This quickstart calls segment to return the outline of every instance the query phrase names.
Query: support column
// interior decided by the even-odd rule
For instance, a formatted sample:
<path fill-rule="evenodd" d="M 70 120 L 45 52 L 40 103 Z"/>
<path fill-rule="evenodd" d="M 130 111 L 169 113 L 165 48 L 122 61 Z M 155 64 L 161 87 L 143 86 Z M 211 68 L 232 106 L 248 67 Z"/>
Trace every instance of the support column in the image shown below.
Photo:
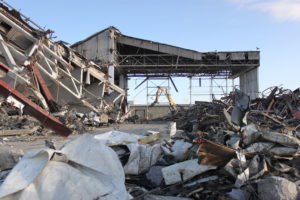
<path fill-rule="evenodd" d="M 111 83 L 115 83 L 114 79 L 116 58 L 116 47 L 115 34 L 115 30 L 116 29 L 112 28 L 109 30 L 108 51 L 108 58 L 107 56 L 108 61 L 110 64 L 108 66 L 108 70 L 109 80 Z"/>
<path fill-rule="evenodd" d="M 114 74 L 115 69 L 115 65 L 114 64 L 110 64 L 108 67 L 108 77 L 109 75 L 108 79 L 110 82 L 114 84 L 114 76 L 115 72 Z"/>
<path fill-rule="evenodd" d="M 239 78 L 240 84 L 240 89 L 245 93 L 250 96 L 250 99 L 254 99 L 258 97 L 259 95 L 259 87 L 258 68 L 256 68 L 252 70 L 245 73 L 241 74 Z"/>
<path fill-rule="evenodd" d="M 147 99 L 146 106 L 146 120 L 149 120 L 149 108 L 148 103 L 149 105 L 148 97 L 149 99 L 149 95 L 148 91 L 149 93 L 148 89 L 149 85 L 148 84 L 148 78 L 146 83 L 147 85 L 147 89 L 146 93 L 147 91 L 146 98 Z"/>
<path fill-rule="evenodd" d="M 192 78 L 190 75 L 189 80 L 189 92 L 190 94 L 189 93 L 190 99 L 190 107 L 192 104 Z"/>
<path fill-rule="evenodd" d="M 124 74 L 120 74 L 119 77 L 119 87 L 125 90 L 127 89 L 128 79 Z"/>
<path fill-rule="evenodd" d="M 211 75 L 210 80 L 210 99 L 211 103 L 213 99 L 212 95 L 213 97 L 213 78 Z"/>
<path fill-rule="evenodd" d="M 124 113 L 127 113 L 128 112 L 130 108 L 128 107 L 131 105 L 127 104 L 127 100 L 128 90 L 127 91 L 128 83 L 128 77 L 126 75 L 122 74 L 120 74 L 119 77 L 119 87 L 123 89 L 125 92 L 125 99 L 124 99 L 126 107 L 125 105 L 124 109 Z"/>

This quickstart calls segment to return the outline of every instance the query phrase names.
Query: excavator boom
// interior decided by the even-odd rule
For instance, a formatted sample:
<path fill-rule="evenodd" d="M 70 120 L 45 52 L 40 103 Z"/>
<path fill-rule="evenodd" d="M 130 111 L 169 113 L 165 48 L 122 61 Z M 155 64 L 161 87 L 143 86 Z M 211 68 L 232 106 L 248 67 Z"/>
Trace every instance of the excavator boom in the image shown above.
<path fill-rule="evenodd" d="M 156 96 L 155 101 L 149 106 L 151 107 L 155 105 L 158 101 L 162 93 L 163 92 L 164 92 L 169 102 L 170 110 L 173 111 L 177 111 L 177 107 L 171 96 L 171 94 L 169 92 L 168 88 L 163 88 L 158 86 L 157 88 L 158 88 L 156 92 Z"/>

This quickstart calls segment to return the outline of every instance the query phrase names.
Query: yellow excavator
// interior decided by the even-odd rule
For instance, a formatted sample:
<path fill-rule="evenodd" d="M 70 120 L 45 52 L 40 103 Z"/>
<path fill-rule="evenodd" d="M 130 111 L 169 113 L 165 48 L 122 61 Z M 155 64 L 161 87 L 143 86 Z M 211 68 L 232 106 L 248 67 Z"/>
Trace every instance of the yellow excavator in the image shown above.
<path fill-rule="evenodd" d="M 158 101 L 162 93 L 163 92 L 164 92 L 169 102 L 169 106 L 172 113 L 176 113 L 178 110 L 178 109 L 172 98 L 170 93 L 169 92 L 168 88 L 165 88 L 157 86 L 156 96 L 155 101 L 149 106 L 151 107 L 155 105 L 155 104 L 159 102 Z"/>

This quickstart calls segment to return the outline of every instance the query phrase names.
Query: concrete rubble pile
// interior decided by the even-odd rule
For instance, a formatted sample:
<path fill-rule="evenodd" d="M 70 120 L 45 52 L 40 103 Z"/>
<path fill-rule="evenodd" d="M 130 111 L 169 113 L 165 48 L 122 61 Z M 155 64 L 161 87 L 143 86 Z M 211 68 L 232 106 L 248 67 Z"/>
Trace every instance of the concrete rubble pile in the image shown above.
<path fill-rule="evenodd" d="M 299 121 L 300 117 L 299 89 L 293 91 L 277 87 L 273 87 L 264 91 L 263 98 L 258 98 L 251 101 L 247 114 L 249 122 L 257 123 L 261 126 L 274 126 L 284 124 L 292 124 L 296 125 Z M 205 128 L 209 128 L 209 125 L 217 125 L 223 122 L 227 115 L 223 115 L 225 108 L 227 112 L 232 110 L 232 105 L 234 100 L 231 93 L 231 95 L 224 97 L 220 100 L 213 100 L 213 102 L 206 102 L 196 101 L 194 106 L 193 106 L 187 110 L 181 110 L 175 114 L 166 116 L 157 120 L 175 121 L 180 129 L 191 131 L 198 128 L 206 132 Z M 237 116 L 241 114 L 237 109 L 234 109 L 234 116 Z M 239 127 L 242 121 L 235 121 Z"/>
<path fill-rule="evenodd" d="M 125 91 L 109 81 L 107 74 L 107 66 L 100 66 L 86 59 L 69 47 L 62 41 L 53 42 L 53 30 L 44 30 L 28 18 L 3 1 L 0 5 L 0 91 L 1 99 L 0 104 L 6 106 L 5 108 L 1 108 L 2 112 L 9 114 L 29 115 L 34 117 L 41 122 L 43 126 L 51 129 L 57 133 L 66 136 L 73 131 L 53 115 L 55 113 L 67 112 L 73 109 L 80 113 L 87 114 L 92 112 L 95 114 L 91 118 L 99 124 L 104 123 L 108 123 L 109 120 L 116 121 L 120 120 L 123 114 L 122 109 Z M 17 113 L 6 109 L 7 104 L 18 109 Z"/>
<path fill-rule="evenodd" d="M 300 142 L 299 137 L 299 126 L 300 122 L 297 113 L 299 109 L 299 90 L 282 93 L 283 89 L 277 89 L 277 93 L 271 92 L 265 97 L 251 101 L 247 95 L 237 90 L 228 97 L 214 103 L 207 103 L 207 107 L 216 107 L 214 111 L 208 109 L 206 115 L 202 108 L 198 115 L 193 113 L 194 121 L 190 118 L 192 130 L 181 130 L 176 127 L 176 122 L 171 122 L 167 128 L 160 132 L 150 131 L 146 134 L 137 134 L 122 132 L 115 130 L 94 135 L 84 135 L 64 145 L 57 150 L 53 144 L 46 144 L 50 149 L 26 153 L 11 171 L 12 166 L 16 163 L 17 159 L 10 159 L 13 163 L 2 177 L 3 183 L 0 188 L 0 196 L 9 199 L 39 199 L 36 195 L 48 193 L 50 199 L 58 199 L 80 197 L 101 197 L 108 195 L 107 199 L 234 199 L 238 200 L 263 199 L 279 200 L 284 199 L 299 199 L 300 180 L 299 167 L 300 160 L 299 151 Z M 107 185 L 109 177 L 112 179 L 108 187 L 93 191 L 94 185 L 89 185 L 89 181 L 76 185 L 76 179 L 90 180 L 94 184 Z M 273 106 L 263 104 L 271 94 Z M 63 190 L 59 187 L 50 187 L 50 185 L 64 185 Z M 80 193 L 71 194 L 75 187 Z M 65 185 L 65 177 L 72 178 Z M 11 153 L 7 154 L 14 158 L 20 158 Z M 29 162 L 32 164 L 28 167 L 22 167 Z M 205 106 L 204 102 L 195 106 Z M 33 192 L 32 187 L 39 188 Z M 25 180 L 21 177 L 32 177 Z M 167 134 L 168 138 L 160 137 Z M 209 121 L 207 117 L 215 119 Z M 12 186 L 16 182 L 21 184 Z M 292 101 L 282 100 L 288 98 Z M 281 105 L 286 102 L 286 107 Z M 44 161 L 32 161 L 36 159 Z M 110 166 L 119 167 L 115 169 Z M 55 176 L 64 177 L 60 179 Z"/>
<path fill-rule="evenodd" d="M 292 91 L 276 87 L 269 89 L 269 93 L 261 98 L 251 101 L 247 95 L 238 90 L 219 101 L 209 102 L 199 102 L 188 110 L 179 112 L 175 115 L 165 117 L 176 121 L 170 124 L 170 140 L 161 143 L 162 152 L 156 163 L 138 177 L 128 176 L 128 182 L 138 185 L 137 199 L 143 199 L 147 194 L 164 195 L 198 199 L 299 199 L 298 191 L 300 182 L 299 165 L 300 159 L 299 155 L 300 137 L 300 119 L 299 115 L 300 107 L 300 96 L 299 89 Z M 182 130 L 174 130 L 175 122 Z"/>

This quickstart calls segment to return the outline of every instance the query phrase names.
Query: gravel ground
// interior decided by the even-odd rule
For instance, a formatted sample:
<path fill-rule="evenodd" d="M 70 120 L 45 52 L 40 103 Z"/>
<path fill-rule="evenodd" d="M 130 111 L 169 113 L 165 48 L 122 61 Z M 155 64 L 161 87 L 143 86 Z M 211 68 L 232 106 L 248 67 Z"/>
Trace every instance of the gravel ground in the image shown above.
<path fill-rule="evenodd" d="M 57 147 L 59 147 L 65 143 L 80 136 L 81 134 L 71 135 L 67 138 L 55 135 L 41 136 L 34 136 L 36 135 L 28 136 L 30 135 L 24 136 L 20 136 L 0 137 L 0 152 L 10 149 L 20 149 L 26 152 L 31 151 L 29 150 L 44 148 L 45 146 L 45 140 L 52 140 Z M 161 139 L 167 139 L 168 137 L 164 130 L 168 127 L 168 123 L 163 123 L 165 124 L 160 123 L 158 124 L 151 123 L 147 124 L 130 124 L 112 125 L 109 127 L 98 128 L 92 131 L 89 131 L 89 133 L 94 134 L 100 134 L 112 130 L 116 130 L 140 135 L 144 135 L 150 130 L 155 131 L 159 131 L 161 134 Z"/>

